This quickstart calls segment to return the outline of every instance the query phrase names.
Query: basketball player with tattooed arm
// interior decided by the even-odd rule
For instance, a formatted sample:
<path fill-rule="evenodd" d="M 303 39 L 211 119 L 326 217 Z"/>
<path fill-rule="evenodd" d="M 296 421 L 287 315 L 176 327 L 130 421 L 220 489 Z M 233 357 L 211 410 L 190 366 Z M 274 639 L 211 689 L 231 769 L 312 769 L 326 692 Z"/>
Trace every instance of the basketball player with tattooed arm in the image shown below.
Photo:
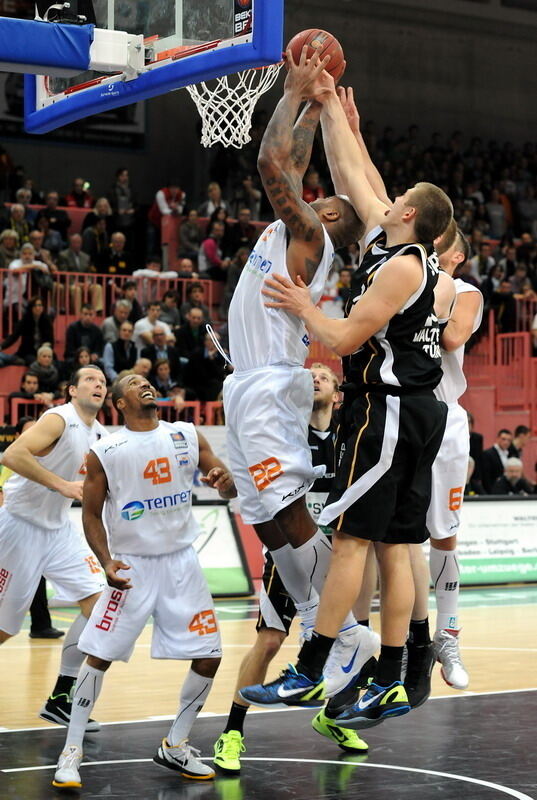
<path fill-rule="evenodd" d="M 127 375 L 113 386 L 113 404 L 125 419 L 125 426 L 94 445 L 88 457 L 83 500 L 83 523 L 87 540 L 104 569 L 109 584 L 95 606 L 78 648 L 89 656 L 79 672 L 73 696 L 73 709 L 64 747 L 52 785 L 62 788 L 79 788 L 83 730 L 102 686 L 104 674 L 114 660 L 129 661 L 136 641 L 151 615 L 153 619 L 152 658 L 191 660 L 191 666 L 181 691 L 179 710 L 167 736 L 162 740 L 153 761 L 190 779 L 203 780 L 214 778 L 214 771 L 199 759 L 199 751 L 188 745 L 189 732 L 208 695 L 221 658 L 221 643 L 211 595 L 192 544 L 200 533 L 192 511 L 193 476 L 198 466 L 206 477 L 202 479 L 225 499 L 237 496 L 233 480 L 225 465 L 215 456 L 205 438 L 189 423 L 159 421 L 155 389 L 143 376 Z M 104 506 L 106 530 L 102 519 Z"/>
<path fill-rule="evenodd" d="M 272 274 L 265 291 L 272 309 L 295 314 L 315 337 L 344 358 L 344 398 L 336 447 L 336 478 L 319 521 L 333 528 L 333 555 L 320 602 L 313 635 L 301 648 L 297 665 L 289 667 L 275 683 L 241 689 L 241 697 L 254 704 L 273 704 L 283 692 L 295 705 L 306 705 L 313 692 L 324 695 L 323 668 L 340 626 L 360 589 L 369 542 L 374 541 L 381 574 L 381 651 L 375 675 L 365 695 L 339 714 L 336 723 L 345 727 L 366 728 L 411 709 L 401 679 L 401 662 L 414 600 L 414 592 L 408 544 L 426 539 L 425 518 L 431 495 L 431 467 L 442 440 L 447 408 L 432 393 L 441 377 L 438 321 L 434 313 L 434 291 L 438 278 L 438 260 L 432 244 L 452 222 L 452 204 L 444 192 L 432 184 L 420 183 L 390 203 L 378 195 L 368 176 L 368 165 L 352 131 L 332 78 L 305 65 L 313 80 L 303 93 L 321 103 L 325 147 L 337 191 L 346 192 L 365 225 L 361 264 L 343 320 L 327 319 L 314 303 L 300 274 L 295 284 L 286 276 Z"/>
<path fill-rule="evenodd" d="M 73 501 L 82 499 L 82 487 L 86 469 L 86 458 L 91 446 L 107 432 L 95 419 L 106 398 L 106 379 L 101 370 L 92 365 L 75 371 L 67 389 L 67 402 L 47 410 L 33 426 L 22 434 L 3 454 L 2 463 L 16 473 L 4 485 L 5 501 L 0 514 L 0 643 L 18 633 L 42 575 L 59 587 L 65 599 L 78 602 L 81 612 L 72 623 L 63 643 L 59 677 L 51 695 L 39 714 L 45 720 L 65 725 L 69 723 L 71 708 L 71 692 L 84 657 L 76 646 L 103 585 L 100 567 L 69 519 L 69 510 Z M 85 730 L 92 733 L 99 730 L 98 723 L 88 719 Z"/>
<path fill-rule="evenodd" d="M 228 320 L 230 353 L 235 372 L 225 380 L 223 395 L 227 429 L 227 448 L 244 521 L 253 525 L 261 542 L 266 546 L 281 579 L 296 608 L 307 638 L 312 631 L 318 600 L 327 573 L 331 552 L 331 542 L 309 515 L 306 504 L 306 492 L 325 467 L 313 468 L 308 441 L 308 426 L 313 404 L 313 384 L 311 372 L 304 368 L 309 343 L 304 323 L 292 314 L 266 307 L 262 291 L 265 277 L 278 272 L 307 285 L 315 302 L 320 299 L 336 248 L 357 240 L 364 228 L 347 198 L 336 196 L 306 204 L 302 199 L 302 179 L 309 163 L 315 132 L 320 121 L 321 104 L 309 102 L 295 123 L 312 70 L 320 74 L 324 64 L 316 54 L 306 67 L 306 48 L 298 65 L 288 52 L 288 72 L 283 95 L 267 127 L 259 152 L 258 169 L 277 218 L 262 234 L 245 265 L 230 306 Z M 378 649 L 378 635 L 357 623 L 350 611 L 339 619 L 334 648 L 325 675 L 330 696 L 345 688 Z M 313 694 L 309 705 L 324 705 Z M 283 694 L 279 699 L 284 705 L 288 696 Z"/>
<path fill-rule="evenodd" d="M 264 680 L 270 663 L 279 651 L 289 633 L 296 609 L 282 582 L 269 554 L 267 553 L 259 597 L 259 613 L 256 629 L 257 635 L 253 646 L 243 658 L 237 679 L 237 689 L 246 684 Z M 333 409 L 339 398 L 339 379 L 329 367 L 320 363 L 314 363 L 310 369 L 313 377 L 314 401 L 308 432 L 308 441 L 314 466 L 326 465 L 326 473 L 315 481 L 306 495 L 307 506 L 314 520 L 318 519 L 326 501 L 334 476 L 334 447 L 336 424 L 333 418 Z M 225 774 L 239 774 L 241 753 L 245 752 L 244 741 L 244 722 L 249 707 L 236 692 L 224 730 L 216 742 L 214 764 Z M 354 730 L 346 730 L 336 725 L 322 708 L 312 722 L 314 730 L 335 742 L 346 752 L 366 754 L 369 747 Z"/>

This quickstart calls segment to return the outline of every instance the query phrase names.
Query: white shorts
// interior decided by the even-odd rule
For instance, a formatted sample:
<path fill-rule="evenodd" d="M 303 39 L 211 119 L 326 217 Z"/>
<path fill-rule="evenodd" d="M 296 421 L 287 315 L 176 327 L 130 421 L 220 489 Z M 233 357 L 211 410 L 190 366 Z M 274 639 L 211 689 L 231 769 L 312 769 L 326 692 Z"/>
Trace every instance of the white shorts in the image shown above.
<path fill-rule="evenodd" d="M 104 585 L 101 567 L 82 539 L 79 532 L 70 521 L 59 529 L 51 530 L 41 528 L 11 514 L 4 508 L 0 508 L 0 629 L 12 635 L 18 633 L 35 594 L 42 574 L 52 582 L 66 601 L 77 601 L 100 592 Z"/>
<path fill-rule="evenodd" d="M 441 446 L 432 467 L 432 487 L 431 500 L 427 515 L 427 526 L 431 539 L 443 539 L 456 535 L 460 525 L 461 510 L 467 477 L 469 454 L 469 431 L 467 413 L 458 403 L 449 404 L 445 431 Z"/>
<path fill-rule="evenodd" d="M 173 553 L 159 556 L 146 556 L 117 554 L 113 557 L 132 567 L 118 574 L 131 579 L 132 588 L 123 591 L 107 587 L 98 601 L 79 640 L 78 647 L 82 652 L 107 661 L 128 661 L 139 636 L 151 615 L 153 619 L 151 657 L 158 659 L 176 659 L 217 658 L 222 654 L 220 637 L 215 615 L 213 602 L 195 550 L 190 546 Z"/>
<path fill-rule="evenodd" d="M 306 493 L 314 480 L 324 472 L 324 468 L 313 468 L 308 441 L 308 427 L 313 405 L 313 381 L 310 371 L 300 367 L 272 366 L 267 368 L 229 375 L 224 382 L 223 396 L 227 431 L 227 449 L 231 470 L 237 488 L 242 519 L 249 524 L 263 523 L 272 520 L 279 511 Z"/>

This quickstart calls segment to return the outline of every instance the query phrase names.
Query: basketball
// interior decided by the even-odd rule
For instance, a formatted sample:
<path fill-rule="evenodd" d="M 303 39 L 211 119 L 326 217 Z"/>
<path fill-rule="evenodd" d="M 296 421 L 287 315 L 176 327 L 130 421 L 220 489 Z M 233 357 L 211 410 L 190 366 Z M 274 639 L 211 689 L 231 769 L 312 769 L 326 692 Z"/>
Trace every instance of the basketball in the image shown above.
<path fill-rule="evenodd" d="M 330 60 L 325 69 L 333 76 L 336 83 L 341 79 L 345 69 L 345 58 L 343 50 L 340 43 L 333 35 L 326 31 L 317 29 L 308 29 L 297 34 L 289 41 L 288 48 L 292 52 L 294 61 L 298 64 L 300 59 L 301 53 L 304 46 L 308 44 L 308 57 L 311 58 L 315 51 L 319 51 L 322 60 L 327 54 L 331 56 Z"/>

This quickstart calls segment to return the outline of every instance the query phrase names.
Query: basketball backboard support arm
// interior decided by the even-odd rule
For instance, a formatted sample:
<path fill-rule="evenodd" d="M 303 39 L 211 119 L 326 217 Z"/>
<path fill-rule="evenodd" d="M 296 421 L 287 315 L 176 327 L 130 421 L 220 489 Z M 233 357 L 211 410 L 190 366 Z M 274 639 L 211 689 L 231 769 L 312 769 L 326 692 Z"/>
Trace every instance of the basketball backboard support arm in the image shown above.
<path fill-rule="evenodd" d="M 284 0 L 255 0 L 255 22 L 251 38 L 233 40 L 232 46 L 218 47 L 217 41 L 212 49 L 205 49 L 187 58 L 171 59 L 140 71 L 135 80 L 129 80 L 126 72 L 112 76 L 107 80 L 82 92 L 74 92 L 60 101 L 39 108 L 37 101 L 38 84 L 35 75 L 25 75 L 25 128 L 27 132 L 38 134 L 45 133 L 82 118 L 123 106 L 196 83 L 251 67 L 259 67 L 278 62 L 282 59 Z"/>

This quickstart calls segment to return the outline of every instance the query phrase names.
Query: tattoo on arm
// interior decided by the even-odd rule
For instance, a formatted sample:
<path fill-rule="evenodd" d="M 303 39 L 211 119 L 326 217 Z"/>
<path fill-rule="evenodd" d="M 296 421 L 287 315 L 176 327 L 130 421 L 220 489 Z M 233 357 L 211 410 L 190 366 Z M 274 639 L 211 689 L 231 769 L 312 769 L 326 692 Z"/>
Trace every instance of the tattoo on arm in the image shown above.
<path fill-rule="evenodd" d="M 321 226 L 318 218 L 314 211 L 306 204 L 296 192 L 289 176 L 283 173 L 279 173 L 270 177 L 265 180 L 265 187 L 270 200 L 280 219 L 284 222 L 292 237 L 300 239 L 306 242 L 312 242 L 321 235 Z"/>
<path fill-rule="evenodd" d="M 301 180 L 307 169 L 310 162 L 313 145 L 317 128 L 319 124 L 322 108 L 321 104 L 314 102 L 309 102 L 305 107 L 302 113 L 296 123 L 293 130 L 293 140 L 291 152 L 291 159 L 293 167 L 299 174 Z"/>

